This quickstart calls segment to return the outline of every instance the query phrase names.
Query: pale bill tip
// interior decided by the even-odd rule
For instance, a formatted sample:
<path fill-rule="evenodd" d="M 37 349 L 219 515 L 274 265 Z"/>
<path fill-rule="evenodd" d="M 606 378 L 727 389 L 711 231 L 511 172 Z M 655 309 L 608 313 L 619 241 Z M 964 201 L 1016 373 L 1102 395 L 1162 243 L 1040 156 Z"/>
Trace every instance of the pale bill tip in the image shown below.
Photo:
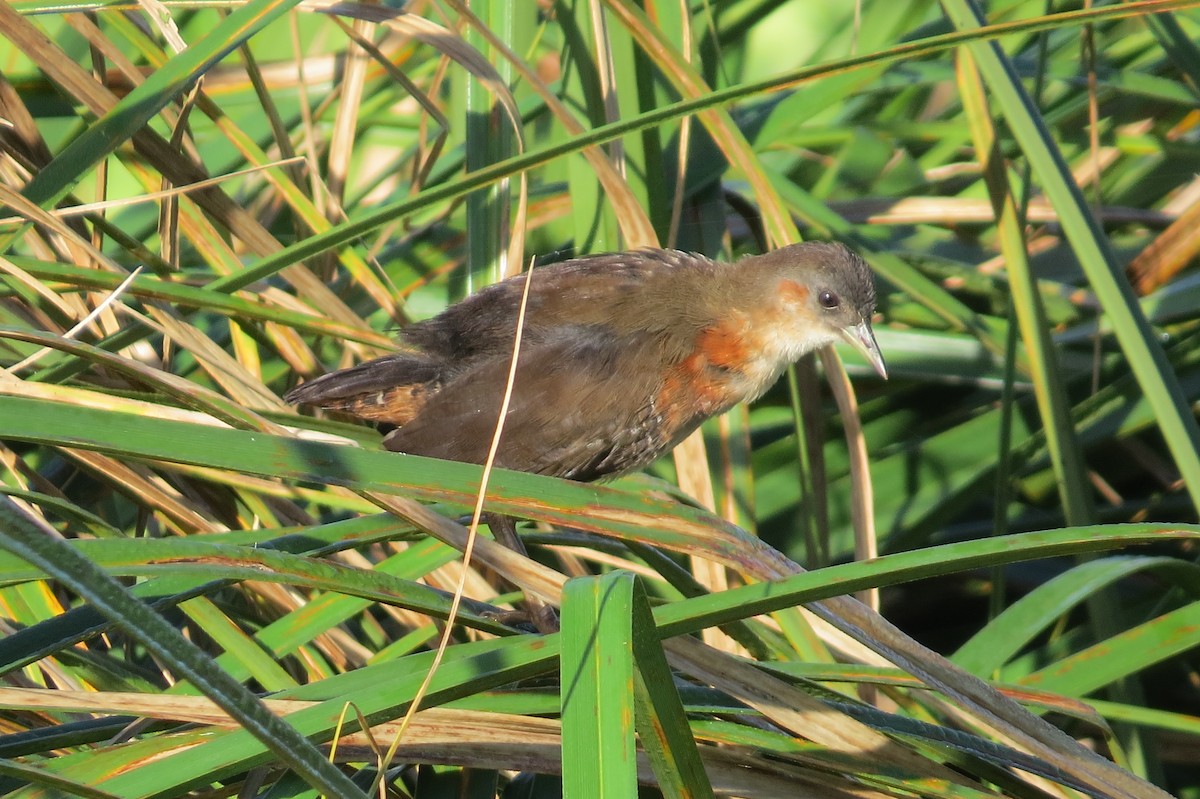
<path fill-rule="evenodd" d="M 886 380 L 888 376 L 885 363 L 869 322 L 865 320 L 858 324 L 848 326 L 841 331 L 843 338 L 864 356 L 880 377 Z"/>

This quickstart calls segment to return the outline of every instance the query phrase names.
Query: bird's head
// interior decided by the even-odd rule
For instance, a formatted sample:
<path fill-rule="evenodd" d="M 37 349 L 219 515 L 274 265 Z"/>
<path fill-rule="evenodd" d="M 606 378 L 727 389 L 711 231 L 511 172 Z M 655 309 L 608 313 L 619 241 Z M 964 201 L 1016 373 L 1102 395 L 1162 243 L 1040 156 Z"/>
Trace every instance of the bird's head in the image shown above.
<path fill-rule="evenodd" d="M 843 245 L 823 242 L 808 242 L 787 246 L 746 260 L 746 265 L 755 270 L 768 294 L 767 302 L 774 314 L 781 352 L 789 361 L 840 338 L 846 341 L 862 353 L 880 376 L 887 378 L 886 367 L 871 327 L 871 317 L 874 312 L 876 296 L 872 274 L 864 260 Z"/>

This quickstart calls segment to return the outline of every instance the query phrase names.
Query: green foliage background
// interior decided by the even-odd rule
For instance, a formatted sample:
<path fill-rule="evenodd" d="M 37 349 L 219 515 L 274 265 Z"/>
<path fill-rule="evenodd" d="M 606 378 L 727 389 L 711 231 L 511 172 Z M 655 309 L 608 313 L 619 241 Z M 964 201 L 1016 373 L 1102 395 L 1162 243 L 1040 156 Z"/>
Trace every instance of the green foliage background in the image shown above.
<path fill-rule="evenodd" d="M 1091 4 L 906 0 L 818 5 L 792 0 L 409 3 L 403 7 L 266 0 L 239 3 L 0 2 L 0 674 L 0 790 L 11 796 L 559 795 L 685 795 L 1156 796 L 1200 793 L 1200 704 L 1196 697 L 1200 575 L 1193 562 L 1200 480 L 1200 283 L 1189 267 L 1200 249 L 1199 14 L 1187 0 Z M 525 265 L 590 252 L 668 245 L 728 259 L 803 238 L 839 238 L 862 252 L 880 276 L 878 335 L 892 378 L 883 384 L 850 352 L 805 361 L 762 401 L 707 424 L 698 442 L 644 474 L 596 487 L 500 472 L 489 481 L 487 507 L 524 518 L 533 561 L 480 540 L 469 569 L 459 565 L 480 469 L 378 452 L 374 430 L 298 414 L 278 397 L 296 381 L 388 351 L 396 330 Z M 460 577 L 467 593 L 446 655 L 396 753 L 387 753 L 425 675 Z M 543 637 L 505 623 L 522 590 L 562 606 L 563 633 Z M 845 596 L 883 586 L 883 613 L 951 659 L 947 663 Z"/>

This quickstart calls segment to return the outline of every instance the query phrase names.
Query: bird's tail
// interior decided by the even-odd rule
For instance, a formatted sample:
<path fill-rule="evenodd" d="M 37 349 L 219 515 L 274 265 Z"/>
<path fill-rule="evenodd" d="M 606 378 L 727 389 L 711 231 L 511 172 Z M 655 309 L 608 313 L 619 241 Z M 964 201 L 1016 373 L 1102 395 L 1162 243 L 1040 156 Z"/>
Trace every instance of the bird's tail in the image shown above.
<path fill-rule="evenodd" d="M 403 425 L 417 415 L 427 399 L 441 389 L 443 369 L 439 364 L 421 355 L 397 353 L 327 374 L 302 384 L 288 392 L 284 398 L 288 403 L 310 405 L 346 413 L 365 419 L 397 426 Z"/>

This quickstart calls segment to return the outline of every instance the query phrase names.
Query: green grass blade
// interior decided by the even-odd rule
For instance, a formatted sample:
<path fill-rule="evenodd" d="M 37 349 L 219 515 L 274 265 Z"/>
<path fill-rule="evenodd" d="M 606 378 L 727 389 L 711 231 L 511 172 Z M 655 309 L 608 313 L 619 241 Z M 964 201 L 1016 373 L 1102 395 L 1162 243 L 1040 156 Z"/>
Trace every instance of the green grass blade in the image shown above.
<path fill-rule="evenodd" d="M 44 207 L 59 201 L 94 166 L 131 138 L 168 104 L 229 53 L 296 5 L 301 0 L 251 0 L 236 9 L 215 26 L 208 35 L 200 39 L 155 71 L 104 115 L 67 146 L 29 182 L 23 193 L 29 200 Z"/>
<path fill-rule="evenodd" d="M 635 578 L 630 603 L 632 622 L 632 646 L 635 663 L 634 686 L 637 713 L 636 722 L 640 740 L 649 757 L 663 795 L 676 799 L 698 798 L 703 799 L 714 797 L 713 789 L 708 779 L 671 670 L 642 584 Z"/>
<path fill-rule="evenodd" d="M 1200 600 L 1169 612 L 1066 657 L 1022 679 L 1022 684 L 1071 696 L 1084 696 L 1129 675 L 1135 674 L 1200 644 Z"/>
<path fill-rule="evenodd" d="M 1082 564 L 1037 587 L 1010 606 L 960 648 L 952 658 L 963 668 L 980 675 L 993 673 L 1061 618 L 1101 589 L 1131 575 L 1143 572 L 1152 572 L 1159 578 L 1184 588 L 1193 596 L 1200 595 L 1200 567 L 1171 558 L 1137 557 L 1109 557 Z"/>
<path fill-rule="evenodd" d="M 635 742 L 634 659 L 632 644 L 632 608 L 635 577 L 628 572 L 613 572 L 600 577 L 569 580 L 564 589 L 562 606 L 561 663 L 561 710 L 563 729 L 563 795 L 622 799 L 637 793 L 637 762 Z"/>
<path fill-rule="evenodd" d="M 1200 508 L 1200 429 L 1176 377 L 1121 270 L 1116 253 L 1089 208 L 1056 142 L 1023 86 L 1011 62 L 997 43 L 979 41 L 966 44 L 978 62 L 980 71 L 1047 196 L 1059 214 L 1060 221 L 1092 288 L 1111 321 L 1118 341 L 1151 406 L 1195 506 Z M 942 0 L 947 14 L 961 32 L 979 28 L 986 22 L 972 0 Z"/>
<path fill-rule="evenodd" d="M 1023 221 L 1005 169 L 1003 158 L 975 64 L 968 51 L 958 59 L 959 84 L 978 159 L 984 166 L 984 174 L 996 213 L 999 238 L 1012 292 L 1012 300 L 1023 341 L 1052 465 L 1056 475 L 1067 525 L 1081 525 L 1094 521 L 1094 509 L 1082 454 L 1075 434 L 1060 367 L 1050 335 L 1048 321 L 1028 260 L 1023 232 Z"/>
<path fill-rule="evenodd" d="M 315 788 L 333 796 L 352 797 L 365 795 L 340 770 L 336 768 L 296 729 L 267 710 L 253 694 L 214 664 L 212 660 L 157 613 L 128 594 L 123 587 L 84 557 L 37 525 L 33 519 L 6 497 L 0 497 L 0 517 L 5 532 L 0 537 L 0 547 L 30 562 L 86 599 L 95 607 L 113 619 L 119 619 L 122 626 L 175 672 L 198 687 L 283 762 L 300 774 Z"/>

